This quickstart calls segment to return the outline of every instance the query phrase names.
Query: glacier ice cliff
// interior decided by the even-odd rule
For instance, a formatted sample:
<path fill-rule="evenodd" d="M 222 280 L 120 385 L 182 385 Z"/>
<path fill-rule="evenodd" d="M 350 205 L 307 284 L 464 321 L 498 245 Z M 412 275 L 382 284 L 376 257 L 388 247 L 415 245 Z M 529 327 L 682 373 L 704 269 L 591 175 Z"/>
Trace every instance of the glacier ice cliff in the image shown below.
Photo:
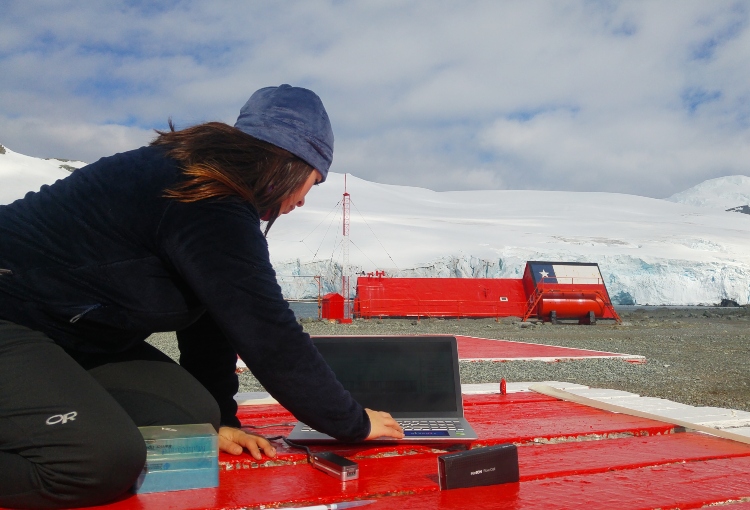
<path fill-rule="evenodd" d="M 491 260 L 470 256 L 445 256 L 428 263 L 406 269 L 384 268 L 387 277 L 521 278 L 527 260 L 545 260 L 567 262 L 597 262 L 613 303 L 623 305 L 716 305 L 726 298 L 742 305 L 750 304 L 750 267 L 742 263 L 712 262 L 700 262 L 684 260 L 634 257 L 629 255 L 608 255 L 592 260 L 582 256 L 572 257 L 569 253 L 561 257 L 552 252 L 541 253 L 535 252 L 526 257 L 515 255 Z M 313 299 L 318 297 L 318 283 L 313 277 L 321 274 L 321 295 L 331 292 L 341 292 L 341 265 L 327 261 L 306 264 L 295 261 L 275 265 L 279 282 L 286 299 Z M 351 295 L 353 296 L 357 275 L 362 273 L 363 267 L 351 266 Z"/>

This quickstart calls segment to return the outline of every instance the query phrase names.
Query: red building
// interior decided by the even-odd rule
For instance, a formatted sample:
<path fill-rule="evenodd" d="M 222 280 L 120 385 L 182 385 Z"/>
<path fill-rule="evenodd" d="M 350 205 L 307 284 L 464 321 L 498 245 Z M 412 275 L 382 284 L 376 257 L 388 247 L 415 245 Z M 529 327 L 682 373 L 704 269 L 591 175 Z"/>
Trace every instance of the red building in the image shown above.
<path fill-rule="evenodd" d="M 549 262 L 531 261 L 526 264 L 523 279 L 435 278 L 388 278 L 381 272 L 357 278 L 357 296 L 354 302 L 354 315 L 362 318 L 385 317 L 499 317 L 518 316 L 525 320 L 533 316 L 540 320 L 555 322 L 559 320 L 577 320 L 581 323 L 593 323 L 597 319 L 609 319 L 620 320 L 612 305 L 597 263 Z"/>

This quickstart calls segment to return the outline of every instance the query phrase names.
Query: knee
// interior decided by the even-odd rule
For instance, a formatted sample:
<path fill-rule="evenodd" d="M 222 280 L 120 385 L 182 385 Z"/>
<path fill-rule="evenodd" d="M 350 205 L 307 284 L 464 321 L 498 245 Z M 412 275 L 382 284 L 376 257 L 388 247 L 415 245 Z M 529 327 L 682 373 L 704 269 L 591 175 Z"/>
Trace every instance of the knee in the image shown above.
<path fill-rule="evenodd" d="M 206 392 L 204 398 L 194 406 L 192 413 L 195 416 L 194 423 L 211 423 L 217 431 L 219 429 L 221 420 L 221 413 L 220 408 L 213 396 Z"/>
<path fill-rule="evenodd" d="M 107 442 L 97 447 L 97 452 L 91 464 L 94 469 L 90 470 L 91 475 L 96 477 L 96 484 L 111 495 L 106 499 L 111 499 L 127 491 L 133 484 L 142 471 L 146 461 L 146 447 L 143 437 L 137 427 L 129 426 L 126 431 L 122 431 L 115 435 L 109 435 Z"/>
<path fill-rule="evenodd" d="M 131 425 L 106 434 L 99 434 L 71 453 L 70 458 L 55 465 L 43 465 L 38 468 L 47 497 L 58 507 L 99 505 L 111 501 L 124 493 L 132 487 L 142 470 L 146 460 L 146 447 L 142 436 L 136 427 Z"/>
<path fill-rule="evenodd" d="M 174 425 L 196 423 L 210 423 L 218 428 L 221 414 L 216 400 L 206 388 L 183 368 L 177 364 L 142 360 L 104 365 L 88 372 L 110 393 L 136 424 L 141 426 L 152 425 Z"/>

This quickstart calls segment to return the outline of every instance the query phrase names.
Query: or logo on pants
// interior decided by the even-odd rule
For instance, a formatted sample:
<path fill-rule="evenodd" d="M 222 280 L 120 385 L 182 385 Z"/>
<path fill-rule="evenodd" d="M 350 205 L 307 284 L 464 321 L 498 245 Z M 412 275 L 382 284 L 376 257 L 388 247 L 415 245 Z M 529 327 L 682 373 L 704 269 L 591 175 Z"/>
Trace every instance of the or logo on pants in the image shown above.
<path fill-rule="evenodd" d="M 77 415 L 77 412 L 73 411 L 65 414 L 59 414 L 51 416 L 46 420 L 46 425 L 53 425 L 61 423 L 64 424 L 70 421 L 74 421 Z"/>

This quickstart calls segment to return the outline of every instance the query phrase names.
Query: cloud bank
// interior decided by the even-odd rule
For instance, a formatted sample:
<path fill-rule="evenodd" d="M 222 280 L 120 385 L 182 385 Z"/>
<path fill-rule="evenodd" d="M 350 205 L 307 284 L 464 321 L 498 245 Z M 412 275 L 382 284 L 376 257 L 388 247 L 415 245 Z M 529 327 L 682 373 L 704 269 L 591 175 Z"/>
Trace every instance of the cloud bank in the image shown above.
<path fill-rule="evenodd" d="M 146 144 L 171 116 L 178 128 L 212 119 L 233 123 L 241 106 L 256 88 L 283 83 L 310 87 L 322 97 L 334 124 L 336 150 L 332 170 L 383 183 L 426 187 L 434 190 L 523 189 L 621 192 L 663 198 L 709 178 L 750 173 L 750 10 L 745 2 L 661 1 L 657 2 L 523 1 L 409 2 L 383 1 L 195 2 L 100 2 L 89 4 L 62 0 L 30 3 L 19 0 L 4 3 L 0 35 L 0 143 L 31 156 L 90 160 Z"/>

